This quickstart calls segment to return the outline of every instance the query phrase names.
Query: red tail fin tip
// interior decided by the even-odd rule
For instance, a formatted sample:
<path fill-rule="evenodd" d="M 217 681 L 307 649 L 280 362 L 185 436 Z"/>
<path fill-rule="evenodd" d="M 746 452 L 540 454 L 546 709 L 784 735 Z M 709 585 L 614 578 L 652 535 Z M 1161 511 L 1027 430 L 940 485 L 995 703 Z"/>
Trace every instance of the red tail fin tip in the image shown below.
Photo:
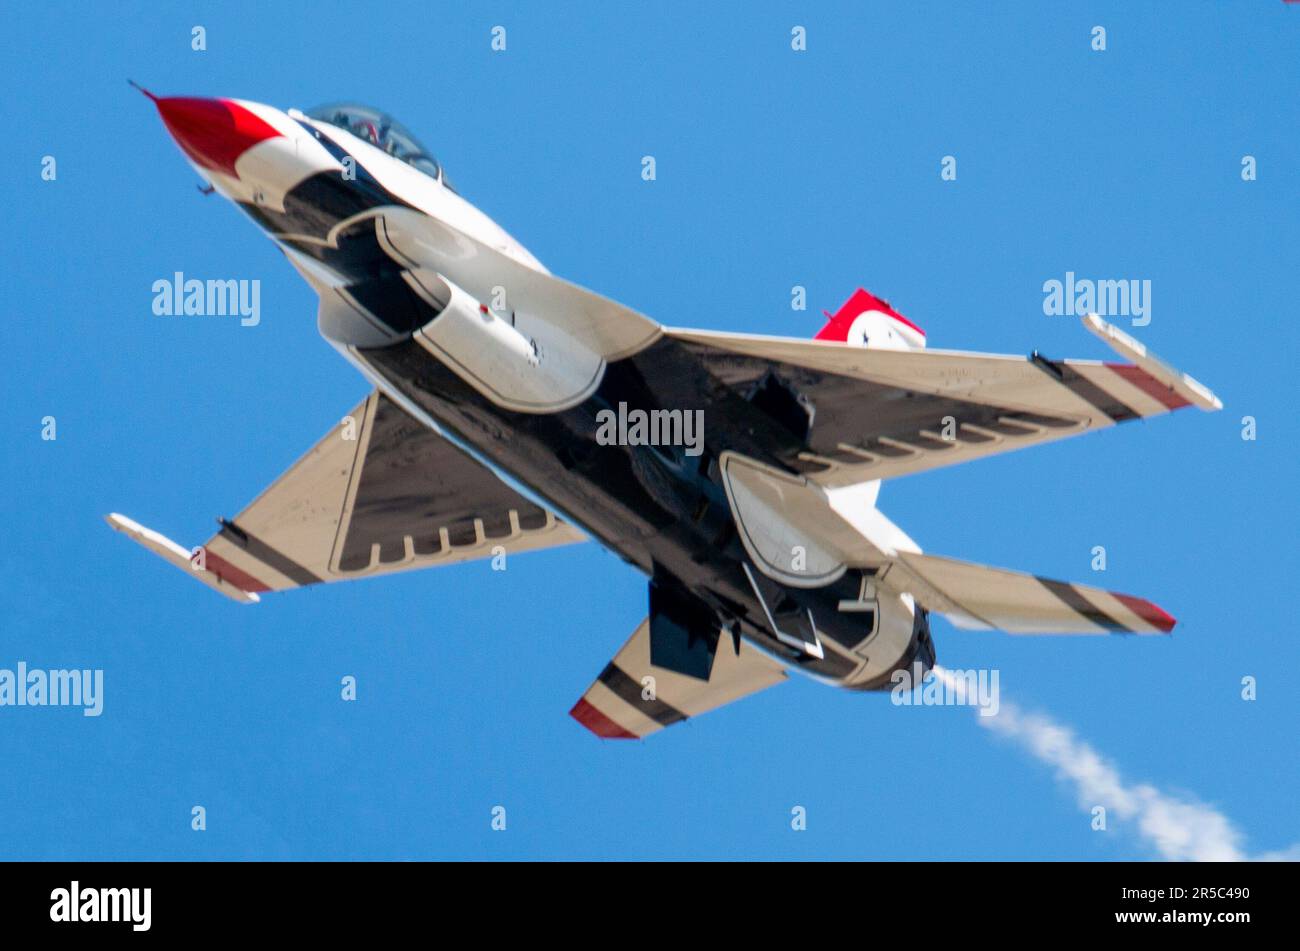
<path fill-rule="evenodd" d="M 887 302 L 873 295 L 861 287 L 832 315 L 827 314 L 829 321 L 816 336 L 816 340 L 833 340 L 867 347 L 887 349 L 917 349 L 925 347 L 926 335 L 922 329 L 892 308 Z"/>

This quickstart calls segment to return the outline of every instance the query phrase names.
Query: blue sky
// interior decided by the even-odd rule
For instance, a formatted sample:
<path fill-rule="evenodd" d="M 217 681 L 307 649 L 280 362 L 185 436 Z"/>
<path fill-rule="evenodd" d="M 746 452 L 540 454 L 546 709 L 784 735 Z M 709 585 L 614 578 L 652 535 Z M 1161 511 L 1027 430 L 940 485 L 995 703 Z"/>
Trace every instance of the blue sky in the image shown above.
<path fill-rule="evenodd" d="M 0 858 L 1147 858 L 1159 855 L 1130 822 L 1094 832 L 1072 786 L 963 709 L 892 707 L 887 696 L 840 692 L 800 678 L 638 744 L 598 743 L 566 711 L 644 615 L 645 579 L 593 544 L 516 557 L 504 574 L 479 563 L 266 597 L 256 608 L 231 604 L 109 531 L 101 516 L 119 510 L 189 545 L 241 508 L 364 395 L 368 387 L 315 333 L 315 298 L 271 244 L 230 205 L 195 192 L 196 177 L 128 76 L 163 94 L 238 96 L 289 108 L 348 98 L 389 109 L 437 152 L 458 187 L 556 272 L 671 324 L 805 337 L 859 284 L 887 298 L 943 348 L 1103 359 L 1110 354 L 1072 318 L 1044 316 L 1042 282 L 1065 275 L 1152 280 L 1152 324 L 1131 332 L 1220 393 L 1223 413 L 1182 413 L 885 485 L 880 505 L 929 551 L 1147 595 L 1181 620 L 1172 638 L 1019 638 L 934 625 L 941 662 L 999 669 L 1004 698 L 1070 726 L 1131 781 L 1205 803 L 1232 822 L 1252 855 L 1299 841 L 1295 619 L 1297 430 L 1294 373 L 1300 143 L 1295 134 L 1300 7 L 1261 3 L 916 5 L 803 3 L 781 6 L 417 4 L 27 5 L 12 12 L 0 49 L 6 68 L 4 205 L 17 219 L 4 235 L 5 538 L 0 557 L 0 664 L 104 669 L 104 712 L 0 707 Z M 261 280 L 261 325 L 155 318 L 151 284 L 173 274 Z M 359 701 L 339 700 L 341 676 L 358 677 Z M 808 288 L 808 312 L 789 309 L 794 284 Z M 507 27 L 507 51 L 489 51 L 490 28 Z M 793 25 L 807 26 L 808 51 L 790 51 Z M 1107 547 L 1108 571 L 1090 571 L 1092 546 Z M 942 156 L 958 158 L 958 180 L 940 181 Z M 639 178 L 644 154 L 657 157 L 657 182 Z M 1241 180 L 1242 155 L 1257 157 L 1258 180 Z M 1240 699 L 1243 676 L 1258 677 L 1258 700 Z M 1107 51 L 1090 50 L 1092 26 L 1106 26 Z M 494 805 L 507 807 L 507 831 L 489 829 Z M 207 51 L 190 50 L 193 25 L 207 28 Z M 207 831 L 190 830 L 193 805 L 207 808 Z M 808 830 L 791 831 L 792 807 L 806 807 Z M 43 155 L 57 158 L 57 180 L 41 181 Z M 39 438 L 45 415 L 57 417 L 57 441 Z M 1258 439 L 1240 438 L 1245 415 L 1258 419 Z"/>

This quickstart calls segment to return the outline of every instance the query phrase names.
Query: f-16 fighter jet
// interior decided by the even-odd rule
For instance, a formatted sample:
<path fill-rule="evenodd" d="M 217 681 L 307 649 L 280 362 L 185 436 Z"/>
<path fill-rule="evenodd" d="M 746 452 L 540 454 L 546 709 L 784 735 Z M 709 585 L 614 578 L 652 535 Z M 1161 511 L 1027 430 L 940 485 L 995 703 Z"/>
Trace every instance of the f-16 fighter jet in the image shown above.
<path fill-rule="evenodd" d="M 391 115 L 344 103 L 301 112 L 234 99 L 162 98 L 151 95 L 171 136 L 203 179 L 262 228 L 319 296 L 318 331 L 375 389 L 275 482 L 201 546 L 188 549 L 119 514 L 109 524 L 229 598 L 251 603 L 267 592 L 370 577 L 594 539 L 648 576 L 648 614 L 570 712 L 601 738 L 637 738 L 780 682 L 791 668 L 855 691 L 889 689 L 896 670 L 928 670 L 936 661 L 928 614 L 941 613 L 958 627 L 1025 633 L 1168 633 L 1175 620 L 1153 603 L 1137 597 L 927 554 L 875 506 L 881 481 L 1040 444 L 1185 407 L 1222 408 L 1210 390 L 1151 355 L 1143 345 L 1091 313 L 1083 321 L 1124 363 L 927 350 L 925 332 L 881 299 L 859 288 L 811 340 L 671 328 L 608 298 L 554 276 L 524 247 L 454 189 L 432 154 Z"/>

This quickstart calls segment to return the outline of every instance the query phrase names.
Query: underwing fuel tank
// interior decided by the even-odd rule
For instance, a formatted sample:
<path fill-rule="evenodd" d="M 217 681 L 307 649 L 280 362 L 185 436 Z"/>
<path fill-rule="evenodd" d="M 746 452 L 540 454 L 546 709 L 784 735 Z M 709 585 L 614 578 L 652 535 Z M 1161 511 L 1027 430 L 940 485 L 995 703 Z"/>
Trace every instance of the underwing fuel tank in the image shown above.
<path fill-rule="evenodd" d="M 411 339 L 494 404 L 516 412 L 553 413 L 580 404 L 595 391 L 604 375 L 606 360 L 559 327 L 522 310 L 500 313 L 436 272 L 422 267 L 409 268 L 363 284 L 340 285 L 305 255 L 287 251 L 291 260 L 322 294 L 317 326 L 324 337 L 344 349 L 385 347 Z"/>
<path fill-rule="evenodd" d="M 552 323 L 540 319 L 522 310 L 499 313 L 456 286 L 438 277 L 449 290 L 449 301 L 440 314 L 416 332 L 415 341 L 493 403 L 516 412 L 551 413 L 567 409 L 586 400 L 596 389 L 602 379 L 606 364 L 604 359 Z"/>

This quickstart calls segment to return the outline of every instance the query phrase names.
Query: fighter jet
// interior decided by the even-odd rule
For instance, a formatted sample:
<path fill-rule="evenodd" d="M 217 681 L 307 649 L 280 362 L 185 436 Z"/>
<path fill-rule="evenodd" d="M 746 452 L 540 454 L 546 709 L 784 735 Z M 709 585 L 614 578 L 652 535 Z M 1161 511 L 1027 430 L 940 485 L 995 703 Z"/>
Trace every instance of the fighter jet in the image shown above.
<path fill-rule="evenodd" d="M 176 143 L 210 189 L 231 201 L 268 235 L 319 296 L 318 332 L 373 385 L 373 391 L 267 489 L 200 546 L 189 549 L 117 513 L 106 517 L 115 528 L 235 602 L 255 602 L 265 593 L 596 540 L 648 577 L 648 614 L 569 712 L 600 738 L 637 738 L 778 683 L 792 670 L 853 690 L 890 690 L 896 671 L 926 671 L 936 662 L 928 615 L 936 611 L 961 628 L 1056 634 L 1169 633 L 1175 619 L 1146 599 L 926 553 L 876 506 L 881 481 L 1046 443 L 1192 405 L 1209 412 L 1223 405 L 1206 387 L 1151 355 L 1141 343 L 1091 313 L 1082 323 L 1125 361 L 1067 360 L 926 349 L 926 333 L 883 300 L 858 288 L 811 340 L 673 328 L 550 273 L 530 252 L 453 188 L 439 162 L 399 122 L 380 110 L 346 103 L 286 112 L 250 100 L 149 96 Z"/>

